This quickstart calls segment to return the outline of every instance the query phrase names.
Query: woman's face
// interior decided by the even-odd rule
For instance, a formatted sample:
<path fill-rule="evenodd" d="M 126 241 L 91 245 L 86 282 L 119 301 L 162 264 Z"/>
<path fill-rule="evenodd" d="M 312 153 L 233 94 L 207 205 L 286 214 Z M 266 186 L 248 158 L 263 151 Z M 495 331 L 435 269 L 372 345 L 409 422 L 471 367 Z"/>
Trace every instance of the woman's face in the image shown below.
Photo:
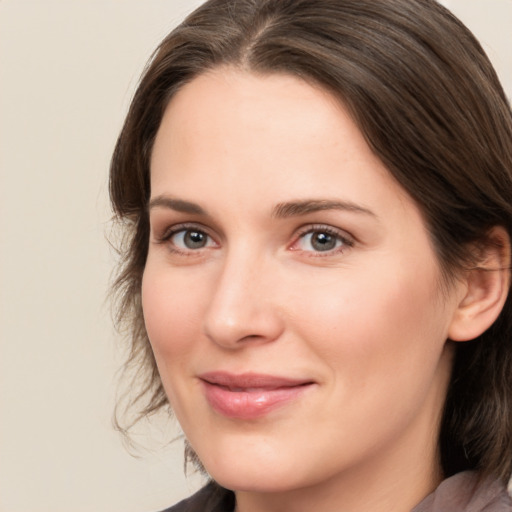
<path fill-rule="evenodd" d="M 151 163 L 150 241 L 142 292 L 145 322 L 165 390 L 184 432 L 207 470 L 222 486 L 243 491 L 284 491 L 371 475 L 376 471 L 413 475 L 434 473 L 438 424 L 450 372 L 451 353 L 445 342 L 460 296 L 457 286 L 443 295 L 440 290 L 440 270 L 419 210 L 374 154 L 349 115 L 327 92 L 287 75 L 262 76 L 224 68 L 201 76 L 182 88 L 168 106 L 155 142 Z"/>

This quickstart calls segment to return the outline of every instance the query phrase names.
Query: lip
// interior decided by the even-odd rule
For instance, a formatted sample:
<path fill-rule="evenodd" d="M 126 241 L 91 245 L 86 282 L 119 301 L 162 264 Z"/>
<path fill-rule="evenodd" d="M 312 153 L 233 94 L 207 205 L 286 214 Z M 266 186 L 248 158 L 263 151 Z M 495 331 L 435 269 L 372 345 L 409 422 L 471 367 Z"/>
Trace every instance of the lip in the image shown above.
<path fill-rule="evenodd" d="M 285 405 L 296 399 L 314 385 L 314 381 L 303 379 L 293 379 L 284 377 L 252 373 L 234 374 L 220 371 L 216 372 L 210 372 L 199 375 L 207 401 L 215 411 L 227 417 L 248 420 L 263 417 L 272 411 Z"/>

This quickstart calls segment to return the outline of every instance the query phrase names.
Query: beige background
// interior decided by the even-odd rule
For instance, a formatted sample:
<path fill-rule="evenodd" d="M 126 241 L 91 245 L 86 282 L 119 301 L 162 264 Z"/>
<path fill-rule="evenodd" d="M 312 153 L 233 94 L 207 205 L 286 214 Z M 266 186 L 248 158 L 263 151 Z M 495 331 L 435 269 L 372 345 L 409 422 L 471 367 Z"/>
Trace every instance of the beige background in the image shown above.
<path fill-rule="evenodd" d="M 135 459 L 128 455 L 110 424 L 119 354 L 105 298 L 113 257 L 106 241 L 110 214 L 106 194 L 108 164 L 113 145 L 141 69 L 156 43 L 200 0 L 0 0 L 0 425 L 0 512 L 151 512 L 168 505 L 191 492 L 197 482 L 183 478 L 180 442 Z M 449 0 L 445 2 L 469 25 L 483 42 L 512 96 L 512 0 Z"/>

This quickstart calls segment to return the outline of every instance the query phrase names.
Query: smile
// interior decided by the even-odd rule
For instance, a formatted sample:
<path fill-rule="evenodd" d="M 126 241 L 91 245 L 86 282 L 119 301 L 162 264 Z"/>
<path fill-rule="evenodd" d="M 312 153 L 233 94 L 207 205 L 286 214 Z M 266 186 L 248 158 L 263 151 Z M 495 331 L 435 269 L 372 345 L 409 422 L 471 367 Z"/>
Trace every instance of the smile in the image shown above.
<path fill-rule="evenodd" d="M 280 377 L 250 373 L 235 375 L 223 372 L 211 372 L 199 376 L 202 383 L 206 399 L 214 410 L 226 417 L 247 420 L 260 418 L 297 398 L 314 385 L 313 381 L 291 379 Z"/>

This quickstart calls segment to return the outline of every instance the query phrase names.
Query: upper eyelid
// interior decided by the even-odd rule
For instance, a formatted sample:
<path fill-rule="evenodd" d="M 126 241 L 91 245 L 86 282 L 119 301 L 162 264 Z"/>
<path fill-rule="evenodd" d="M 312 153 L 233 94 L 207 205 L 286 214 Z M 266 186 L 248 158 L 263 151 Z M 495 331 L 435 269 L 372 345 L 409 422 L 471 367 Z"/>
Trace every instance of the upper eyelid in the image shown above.
<path fill-rule="evenodd" d="M 162 229 L 160 233 L 154 233 L 155 238 L 156 238 L 160 241 L 166 241 L 176 234 L 182 231 L 191 230 L 196 230 L 204 233 L 213 240 L 217 243 L 216 237 L 213 236 L 210 229 L 200 223 L 194 222 L 183 222 L 179 223 L 173 224 Z"/>
<path fill-rule="evenodd" d="M 297 237 L 299 237 L 312 232 L 320 232 L 324 231 L 338 236 L 343 239 L 353 242 L 353 243 L 357 241 L 356 237 L 346 230 L 327 224 L 314 223 L 303 226 L 297 230 Z"/>
<path fill-rule="evenodd" d="M 160 233 L 170 231 L 175 227 L 182 226 L 185 228 L 190 227 L 199 229 L 210 235 L 214 238 L 219 239 L 222 235 L 222 231 L 217 223 L 212 219 L 199 213 L 183 213 L 170 209 L 166 209 L 158 207 L 153 207 L 149 213 L 150 234 Z"/>

